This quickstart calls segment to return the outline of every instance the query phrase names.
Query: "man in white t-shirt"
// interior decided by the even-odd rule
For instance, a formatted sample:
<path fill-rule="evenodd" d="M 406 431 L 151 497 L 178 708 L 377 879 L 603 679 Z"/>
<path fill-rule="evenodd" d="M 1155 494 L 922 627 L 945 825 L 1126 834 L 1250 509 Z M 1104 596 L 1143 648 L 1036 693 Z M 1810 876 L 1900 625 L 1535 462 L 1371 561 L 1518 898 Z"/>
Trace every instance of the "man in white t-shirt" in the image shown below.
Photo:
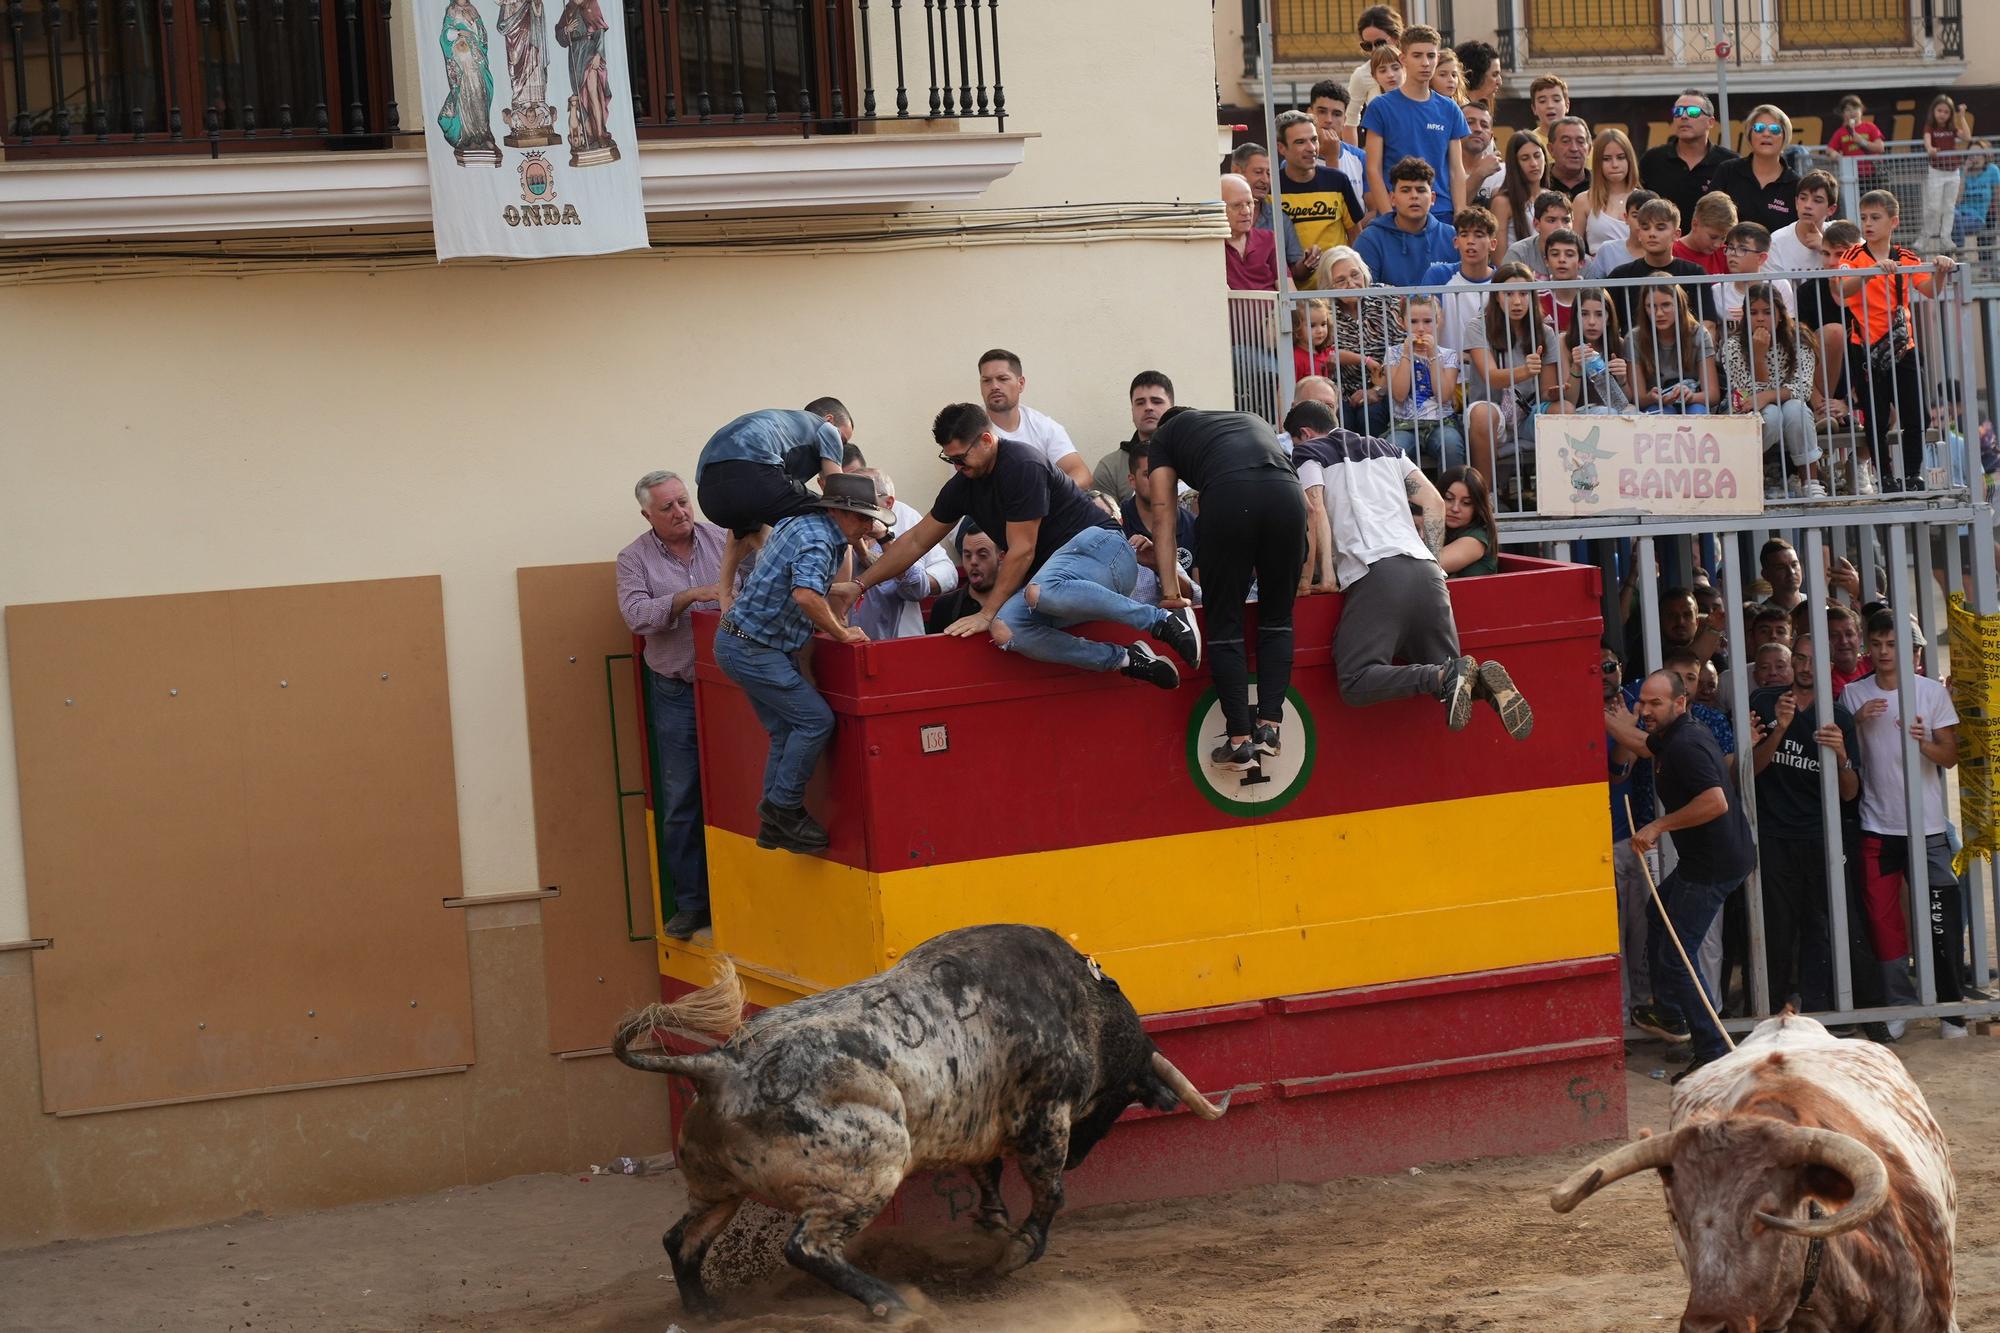
<path fill-rule="evenodd" d="M 1808 271 L 1829 267 L 1822 259 L 1821 227 L 1832 216 L 1840 188 L 1832 175 L 1824 171 L 1812 171 L 1801 178 L 1795 190 L 1794 204 L 1796 220 L 1772 233 L 1766 268 L 1792 272 Z"/>
<path fill-rule="evenodd" d="M 1514 739 L 1525 739 L 1533 729 L 1533 713 L 1503 666 L 1461 654 L 1444 575 L 1435 557 L 1445 538 L 1444 500 L 1413 462 L 1394 443 L 1341 430 L 1335 413 L 1322 402 L 1296 403 L 1283 423 L 1293 443 L 1292 456 L 1303 487 L 1321 486 L 1335 554 L 1335 573 L 1344 601 L 1332 648 L 1343 703 L 1358 707 L 1426 694 L 1444 704 L 1448 729 L 1459 731 L 1469 724 L 1474 699 L 1486 699 Z M 1422 510 L 1413 523 L 1412 507 Z"/>
<path fill-rule="evenodd" d="M 1862 893 L 1889 1004 L 1918 1003 L 1906 964 L 1912 947 L 1902 902 L 1905 879 L 1918 865 L 1928 870 L 1929 910 L 1919 906 L 1918 917 L 1929 917 L 1937 1000 L 1945 1004 L 1961 1000 L 1961 888 L 1953 866 L 1946 819 L 1944 770 L 1957 764 L 1955 729 L 1958 719 L 1950 693 L 1941 683 L 1905 669 L 1897 649 L 1896 613 L 1883 609 L 1868 617 L 1865 645 L 1875 674 L 1847 684 L 1839 700 L 1853 715 L 1861 748 Z M 1906 725 L 1919 757 L 1924 826 L 1921 855 L 1908 838 L 1904 737 Z M 1945 1019 L 1941 1036 L 1965 1037 L 1963 1023 Z M 1899 683 L 1904 690 L 1909 716 L 1904 718 L 1898 701 Z M 1922 879 L 1910 875 L 1913 894 L 1922 895 Z M 1901 1036 L 1901 1023 L 1891 1023 L 1891 1036 Z"/>
<path fill-rule="evenodd" d="M 1062 425 L 1020 401 L 1026 384 L 1020 357 L 1007 349 L 995 348 L 983 354 L 978 363 L 981 397 L 998 436 L 1028 444 L 1041 453 L 1050 465 L 1066 474 L 1079 490 L 1087 492 L 1093 488 L 1091 472 Z"/>

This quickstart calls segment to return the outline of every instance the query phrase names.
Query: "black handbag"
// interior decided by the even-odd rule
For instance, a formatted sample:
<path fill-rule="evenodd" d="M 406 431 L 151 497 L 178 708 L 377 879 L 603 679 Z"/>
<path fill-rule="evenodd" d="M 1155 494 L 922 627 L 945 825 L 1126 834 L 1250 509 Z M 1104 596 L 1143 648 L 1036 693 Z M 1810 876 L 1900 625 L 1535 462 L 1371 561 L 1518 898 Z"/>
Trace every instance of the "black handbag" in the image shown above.
<path fill-rule="evenodd" d="M 1871 342 L 1868 348 L 1870 370 L 1877 373 L 1889 373 L 1899 361 L 1913 350 L 1914 340 L 1904 295 L 1899 259 L 1898 276 L 1891 279 L 1891 308 L 1889 328 L 1883 336 Z"/>

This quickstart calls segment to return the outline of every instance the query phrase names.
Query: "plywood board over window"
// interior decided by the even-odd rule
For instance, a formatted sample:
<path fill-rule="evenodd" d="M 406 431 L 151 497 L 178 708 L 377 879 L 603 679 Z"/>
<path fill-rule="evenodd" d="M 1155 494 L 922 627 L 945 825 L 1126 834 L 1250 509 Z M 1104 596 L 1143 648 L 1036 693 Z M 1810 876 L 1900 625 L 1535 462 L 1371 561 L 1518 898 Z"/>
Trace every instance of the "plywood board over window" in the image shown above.
<path fill-rule="evenodd" d="M 462 918 L 442 905 L 462 892 L 440 582 L 435 577 L 8 607 L 6 621 L 32 933 L 55 940 L 33 958 L 44 1108 L 58 1114 L 461 1068 L 473 1060 L 467 945 Z"/>
<path fill-rule="evenodd" d="M 1778 0 L 1779 47 L 1788 50 L 1841 49 L 1907 46 L 1912 42 L 1910 0 Z"/>
<path fill-rule="evenodd" d="M 608 1045 L 617 1019 L 631 1008 L 659 997 L 660 977 L 653 935 L 657 925 L 644 800 L 635 795 L 644 789 L 644 726 L 634 684 L 633 642 L 617 608 L 612 562 L 519 569 L 517 573 L 539 876 L 562 892 L 541 904 L 551 1051 L 590 1050 Z"/>
<path fill-rule="evenodd" d="M 1524 0 L 1529 49 L 1537 63 L 1560 56 L 1593 57 L 1659 53 L 1663 51 L 1662 0 Z"/>

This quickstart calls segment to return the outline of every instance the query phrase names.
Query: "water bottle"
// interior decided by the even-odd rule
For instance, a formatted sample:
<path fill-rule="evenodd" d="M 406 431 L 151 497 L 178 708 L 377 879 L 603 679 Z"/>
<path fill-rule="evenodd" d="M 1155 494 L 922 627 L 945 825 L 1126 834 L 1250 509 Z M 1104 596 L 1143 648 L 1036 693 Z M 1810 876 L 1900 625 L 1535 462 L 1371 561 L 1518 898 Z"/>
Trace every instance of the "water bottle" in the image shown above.
<path fill-rule="evenodd" d="M 1608 363 L 1604 356 L 1593 350 L 1584 362 L 1583 371 L 1586 377 L 1594 377 L 1603 373 L 1608 369 Z"/>

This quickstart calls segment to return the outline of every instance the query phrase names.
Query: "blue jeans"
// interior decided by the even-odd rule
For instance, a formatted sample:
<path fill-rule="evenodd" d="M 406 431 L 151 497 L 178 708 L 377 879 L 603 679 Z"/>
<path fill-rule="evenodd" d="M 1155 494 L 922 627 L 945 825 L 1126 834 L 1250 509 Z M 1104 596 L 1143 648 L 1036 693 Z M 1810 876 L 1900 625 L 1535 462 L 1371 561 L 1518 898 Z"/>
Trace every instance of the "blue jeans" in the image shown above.
<path fill-rule="evenodd" d="M 802 807 L 805 788 L 834 728 L 835 717 L 826 702 L 800 672 L 792 656 L 722 631 L 715 636 L 715 654 L 718 667 L 743 689 L 770 738 L 763 785 L 764 798 L 774 805 L 786 809 Z"/>
<path fill-rule="evenodd" d="M 1656 1006 L 1667 1013 L 1682 1016 L 1690 1030 L 1694 1059 L 1709 1060 L 1724 1054 L 1727 1048 L 1720 1028 L 1710 1019 L 1700 997 L 1708 988 L 1704 977 L 1698 985 L 1659 920 L 1659 907 L 1653 906 L 1648 919 L 1648 970 Z M 1729 896 L 1744 883 L 1743 879 L 1714 883 L 1685 878 L 1678 868 L 1659 885 L 1659 896 L 1674 930 L 1699 972 L 1698 952 Z M 1710 995 L 1710 1000 L 1719 1010 L 1720 998 Z"/>
<path fill-rule="evenodd" d="M 1468 458 L 1464 437 L 1455 418 L 1448 417 L 1441 420 L 1399 420 L 1393 425 L 1389 438 L 1407 456 L 1421 467 L 1431 466 L 1440 471 L 1466 465 Z"/>
<path fill-rule="evenodd" d="M 1123 666 L 1128 658 L 1124 646 L 1065 633 L 1067 627 L 1093 621 L 1110 621 L 1147 631 L 1167 618 L 1160 609 L 1131 599 L 1137 576 L 1136 556 L 1121 531 L 1095 526 L 1078 534 L 1051 556 L 1039 571 L 1001 607 L 995 619 L 1011 633 L 1003 648 L 1034 660 L 1055 662 L 1091 671 L 1110 671 Z M 1030 608 L 1026 598 L 1027 585 L 1037 588 L 1037 605 Z"/>
<path fill-rule="evenodd" d="M 708 908 L 707 870 L 698 755 L 698 739 L 694 685 L 649 672 L 651 744 L 656 765 L 655 804 L 658 852 L 664 908 L 671 893 L 671 905 L 683 910 L 702 911 Z"/>
<path fill-rule="evenodd" d="M 1348 401 L 1345 390 L 1341 395 L 1340 415 L 1343 427 L 1355 433 L 1379 438 L 1385 434 L 1388 428 L 1390 409 L 1386 396 L 1358 406 Z"/>

